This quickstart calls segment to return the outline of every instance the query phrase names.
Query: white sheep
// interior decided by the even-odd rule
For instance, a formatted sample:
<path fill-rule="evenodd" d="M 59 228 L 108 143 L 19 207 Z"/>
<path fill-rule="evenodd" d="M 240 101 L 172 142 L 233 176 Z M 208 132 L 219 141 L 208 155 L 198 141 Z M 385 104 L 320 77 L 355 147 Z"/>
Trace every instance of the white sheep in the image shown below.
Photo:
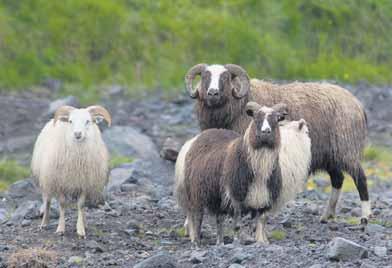
<path fill-rule="evenodd" d="M 58 227 L 56 233 L 62 235 L 65 231 L 65 206 L 68 201 L 77 200 L 78 213 L 77 226 L 77 233 L 79 237 L 85 238 L 85 224 L 84 205 L 86 200 L 94 202 L 100 199 L 104 188 L 108 180 L 109 164 L 109 154 L 97 124 L 105 119 L 110 127 L 111 117 L 108 111 L 100 106 L 91 106 L 80 110 L 70 106 L 62 106 L 56 112 L 53 119 L 46 124 L 36 140 L 31 165 L 33 175 L 42 191 L 43 203 L 43 216 L 41 229 L 49 224 L 49 211 L 51 199 L 56 198 L 59 202 L 60 215 Z"/>

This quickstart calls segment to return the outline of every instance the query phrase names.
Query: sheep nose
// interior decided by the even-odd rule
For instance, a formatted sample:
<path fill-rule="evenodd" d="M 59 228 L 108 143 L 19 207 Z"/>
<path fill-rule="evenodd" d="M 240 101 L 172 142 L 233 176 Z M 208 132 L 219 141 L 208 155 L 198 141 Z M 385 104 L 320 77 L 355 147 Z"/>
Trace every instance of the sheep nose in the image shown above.
<path fill-rule="evenodd" d="M 270 134 L 271 133 L 271 129 L 269 128 L 265 128 L 267 129 L 263 129 L 260 131 L 264 134 Z"/>
<path fill-rule="evenodd" d="M 82 132 L 78 131 L 73 133 L 75 134 L 74 135 L 77 140 L 81 139 L 82 137 Z"/>
<path fill-rule="evenodd" d="M 215 96 L 213 97 L 218 96 L 219 92 L 219 90 L 214 88 L 210 88 L 207 93 L 209 97 L 210 96 Z"/>

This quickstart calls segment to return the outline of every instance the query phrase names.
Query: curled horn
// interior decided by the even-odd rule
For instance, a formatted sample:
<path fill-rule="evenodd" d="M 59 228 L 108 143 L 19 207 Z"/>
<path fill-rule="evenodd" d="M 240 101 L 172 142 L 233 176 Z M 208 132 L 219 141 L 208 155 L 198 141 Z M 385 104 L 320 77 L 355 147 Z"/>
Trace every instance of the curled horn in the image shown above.
<path fill-rule="evenodd" d="M 279 113 L 278 121 L 282 121 L 286 119 L 286 117 L 289 113 L 288 112 L 288 108 L 286 104 L 284 103 L 278 103 L 273 106 L 272 109 Z"/>
<path fill-rule="evenodd" d="M 226 64 L 224 67 L 232 74 L 233 78 L 233 79 L 237 76 L 240 81 L 240 88 L 235 87 L 234 85 L 233 90 L 232 94 L 235 98 L 240 99 L 247 95 L 250 89 L 250 80 L 246 71 L 241 67 L 237 65 L 233 64 Z"/>
<path fill-rule="evenodd" d="M 262 106 L 255 102 L 248 102 L 246 105 L 246 112 L 249 116 L 253 116 L 255 111 L 259 110 L 261 107 Z"/>
<path fill-rule="evenodd" d="M 286 116 L 287 114 L 288 116 L 288 108 L 286 104 L 284 103 L 277 103 L 279 104 L 275 104 L 272 108 L 274 110 L 281 113 L 281 114 Z"/>
<path fill-rule="evenodd" d="M 196 65 L 191 68 L 190 68 L 185 77 L 186 88 L 191 98 L 197 98 L 198 96 L 198 90 L 193 88 L 193 81 L 196 75 L 200 75 L 207 67 L 207 64 L 202 63 Z"/>
<path fill-rule="evenodd" d="M 74 107 L 70 106 L 60 106 L 56 111 L 54 115 L 54 123 L 55 125 L 58 120 L 60 120 L 64 121 L 68 120 L 69 115 L 71 111 L 75 109 Z"/>
<path fill-rule="evenodd" d="M 95 120 L 96 115 L 97 116 L 102 116 L 107 122 L 108 126 L 111 126 L 112 120 L 111 121 L 111 116 L 110 114 L 104 107 L 96 105 L 97 106 L 91 106 L 87 108 L 88 111 Z"/>

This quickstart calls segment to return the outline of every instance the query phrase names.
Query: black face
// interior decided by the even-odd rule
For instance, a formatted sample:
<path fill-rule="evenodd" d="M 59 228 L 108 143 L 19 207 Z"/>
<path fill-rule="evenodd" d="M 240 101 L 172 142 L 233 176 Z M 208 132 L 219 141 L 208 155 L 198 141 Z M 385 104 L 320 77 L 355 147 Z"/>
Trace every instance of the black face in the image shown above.
<path fill-rule="evenodd" d="M 218 72 L 215 70 L 207 70 L 201 73 L 201 90 L 200 94 L 202 100 L 204 100 L 208 107 L 217 108 L 225 105 L 231 92 L 231 76 L 228 71 Z"/>
<path fill-rule="evenodd" d="M 247 110 L 247 114 L 253 118 L 251 128 L 249 135 L 250 140 L 252 147 L 256 148 L 267 147 L 272 148 L 279 144 L 280 135 L 279 130 L 279 123 L 284 117 L 278 112 L 270 108 L 264 107 L 256 111 Z"/>

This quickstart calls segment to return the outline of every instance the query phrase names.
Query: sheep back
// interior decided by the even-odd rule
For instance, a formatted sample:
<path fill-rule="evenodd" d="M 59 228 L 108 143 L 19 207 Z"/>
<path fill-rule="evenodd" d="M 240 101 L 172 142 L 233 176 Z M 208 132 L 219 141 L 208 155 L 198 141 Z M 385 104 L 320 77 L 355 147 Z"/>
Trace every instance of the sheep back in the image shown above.
<path fill-rule="evenodd" d="M 312 141 L 312 160 L 310 170 L 313 172 L 320 169 L 327 169 L 336 166 L 344 170 L 348 170 L 361 159 L 362 152 L 366 143 L 367 131 L 367 121 L 365 112 L 360 102 L 348 91 L 338 86 L 327 83 L 301 83 L 297 82 L 288 84 L 280 85 L 274 84 L 260 80 L 251 79 L 251 90 L 250 99 L 261 104 L 269 106 L 282 102 L 288 104 L 289 114 L 288 120 L 294 120 L 305 119 L 308 125 L 310 137 Z M 238 120 L 250 122 L 244 111 Z M 241 133 L 245 133 L 245 127 L 232 129 Z"/>

